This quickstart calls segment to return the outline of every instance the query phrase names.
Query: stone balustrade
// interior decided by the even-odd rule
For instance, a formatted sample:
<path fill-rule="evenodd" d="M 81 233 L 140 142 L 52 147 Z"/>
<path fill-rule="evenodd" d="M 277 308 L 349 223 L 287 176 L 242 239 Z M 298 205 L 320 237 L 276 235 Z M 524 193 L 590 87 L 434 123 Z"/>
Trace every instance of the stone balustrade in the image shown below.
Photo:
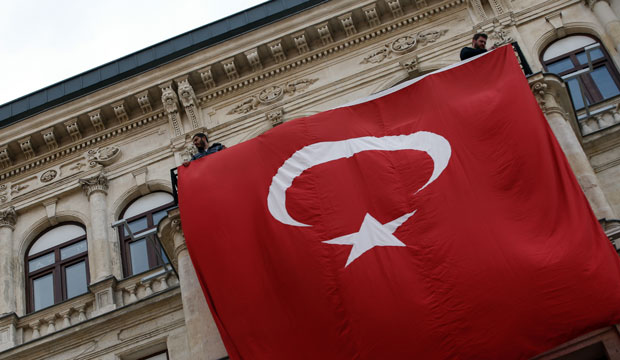
<path fill-rule="evenodd" d="M 132 304 L 141 300 L 158 294 L 168 289 L 179 287 L 179 282 L 171 267 L 167 266 L 154 269 L 147 273 L 118 281 L 111 277 L 89 287 L 89 292 L 61 303 L 21 317 L 11 313 L 0 316 L 0 351 L 33 341 L 60 331 L 66 328 L 79 324 L 92 318 Z M 108 291 L 111 297 L 107 299 Z"/>
<path fill-rule="evenodd" d="M 590 116 L 587 116 L 585 110 L 580 110 L 578 113 L 578 121 L 582 136 L 586 136 L 595 132 L 609 128 L 620 123 L 620 98 L 616 97 L 591 107 L 589 108 Z"/>

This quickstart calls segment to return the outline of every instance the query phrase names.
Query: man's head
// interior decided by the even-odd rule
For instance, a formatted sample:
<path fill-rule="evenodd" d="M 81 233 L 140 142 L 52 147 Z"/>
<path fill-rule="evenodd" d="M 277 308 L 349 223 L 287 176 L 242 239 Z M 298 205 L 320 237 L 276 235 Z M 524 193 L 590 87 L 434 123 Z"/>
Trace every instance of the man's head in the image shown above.
<path fill-rule="evenodd" d="M 207 148 L 208 144 L 208 139 L 206 134 L 202 133 L 197 133 L 193 135 L 192 140 L 193 143 L 199 151 L 203 151 Z"/>
<path fill-rule="evenodd" d="M 486 49 L 486 44 L 488 37 L 486 34 L 482 33 L 478 33 L 473 36 L 472 45 L 473 49 Z"/>

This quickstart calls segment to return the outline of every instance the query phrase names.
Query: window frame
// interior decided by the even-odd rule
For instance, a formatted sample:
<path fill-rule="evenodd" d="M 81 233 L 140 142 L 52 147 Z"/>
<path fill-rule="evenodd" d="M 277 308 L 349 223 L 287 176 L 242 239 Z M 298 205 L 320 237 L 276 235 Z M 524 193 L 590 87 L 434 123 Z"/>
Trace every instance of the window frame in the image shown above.
<path fill-rule="evenodd" d="M 25 283 L 27 314 L 47 308 L 34 310 L 34 281 L 49 274 L 52 274 L 53 280 L 53 296 L 54 302 L 52 306 L 70 299 L 67 295 L 66 267 L 80 262 L 85 260 L 86 277 L 87 287 L 90 283 L 90 276 L 88 256 L 88 244 L 85 252 L 74 255 L 66 259 L 61 260 L 60 250 L 66 247 L 82 241 L 87 241 L 87 237 L 86 230 L 82 224 L 75 222 L 65 222 L 47 229 L 38 235 L 36 239 L 31 243 L 26 252 L 24 267 L 26 280 Z M 85 234 L 69 240 L 50 248 L 32 255 L 27 255 L 32 247 L 44 234 L 53 229 L 63 226 L 64 225 L 77 225 L 84 229 Z M 50 253 L 54 253 L 54 263 L 30 272 L 30 261 Z"/>
<path fill-rule="evenodd" d="M 153 245 L 151 241 L 141 238 L 133 241 L 126 231 L 126 226 L 119 226 L 118 231 L 119 239 L 121 243 L 121 254 L 124 278 L 127 278 L 147 272 L 153 269 L 164 265 L 164 264 L 157 255 L 156 250 L 162 255 L 163 249 L 158 241 Z M 146 241 L 148 269 L 139 273 L 134 273 L 131 260 L 130 244 L 143 239 Z M 153 214 L 163 210 L 169 209 L 174 206 L 174 199 L 171 202 L 125 219 L 127 223 L 146 217 L 147 219 L 147 227 L 139 231 L 138 234 L 150 229 L 155 228 L 159 224 L 154 224 L 153 218 Z M 134 202 L 139 200 L 141 198 L 138 198 L 129 203 L 121 213 L 121 218 L 127 210 Z M 165 193 L 172 195 L 166 192 Z"/>
<path fill-rule="evenodd" d="M 136 360 L 147 360 L 154 357 L 158 355 L 164 354 L 166 355 L 166 359 L 170 359 L 169 354 L 167 350 L 167 349 L 165 350 L 142 357 Z"/>
<path fill-rule="evenodd" d="M 576 54 L 583 52 L 585 47 L 581 47 L 572 51 L 564 53 L 548 60 L 544 61 L 543 57 L 547 49 L 555 42 L 551 42 L 541 53 L 540 60 L 545 71 L 549 72 L 548 65 L 567 58 L 571 61 L 573 67 L 560 73 L 554 73 L 560 77 L 584 69 L 588 68 L 588 64 L 580 64 Z M 593 70 L 604 66 L 608 70 L 612 80 L 620 91 L 620 74 L 616 68 L 615 64 L 603 45 L 599 39 L 588 34 L 572 34 L 568 36 L 585 36 L 591 38 L 594 42 L 599 44 L 603 57 L 598 59 L 592 60 L 592 66 Z M 620 94 L 608 98 L 604 98 L 590 73 L 577 76 L 581 79 L 584 94 L 588 102 L 587 106 L 592 106 L 610 99 L 620 96 Z M 579 108 L 574 109 L 578 111 L 585 108 L 585 103 L 584 106 Z"/>

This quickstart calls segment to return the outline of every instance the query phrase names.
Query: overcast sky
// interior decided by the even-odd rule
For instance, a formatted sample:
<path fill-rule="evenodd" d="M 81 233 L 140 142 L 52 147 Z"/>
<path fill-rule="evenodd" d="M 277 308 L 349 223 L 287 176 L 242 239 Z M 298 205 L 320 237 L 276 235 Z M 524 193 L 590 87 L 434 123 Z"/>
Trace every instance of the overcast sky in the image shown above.
<path fill-rule="evenodd" d="M 0 15 L 0 105 L 82 72 L 185 32 L 261 3 L 266 0 L 2 0 Z"/>

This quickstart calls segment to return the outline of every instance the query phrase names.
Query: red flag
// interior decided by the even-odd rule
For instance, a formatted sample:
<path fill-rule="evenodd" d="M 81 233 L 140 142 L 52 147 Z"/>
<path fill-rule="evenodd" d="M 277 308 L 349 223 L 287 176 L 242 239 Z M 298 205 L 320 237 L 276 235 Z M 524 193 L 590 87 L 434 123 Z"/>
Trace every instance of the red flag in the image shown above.
<path fill-rule="evenodd" d="M 620 321 L 620 262 L 594 216 L 525 80 L 510 47 L 504 47 L 480 58 L 428 76 L 400 90 L 369 101 L 285 123 L 256 138 L 179 168 L 179 191 L 182 222 L 190 255 L 231 359 L 523 359 L 545 351 L 586 332 Z"/>

